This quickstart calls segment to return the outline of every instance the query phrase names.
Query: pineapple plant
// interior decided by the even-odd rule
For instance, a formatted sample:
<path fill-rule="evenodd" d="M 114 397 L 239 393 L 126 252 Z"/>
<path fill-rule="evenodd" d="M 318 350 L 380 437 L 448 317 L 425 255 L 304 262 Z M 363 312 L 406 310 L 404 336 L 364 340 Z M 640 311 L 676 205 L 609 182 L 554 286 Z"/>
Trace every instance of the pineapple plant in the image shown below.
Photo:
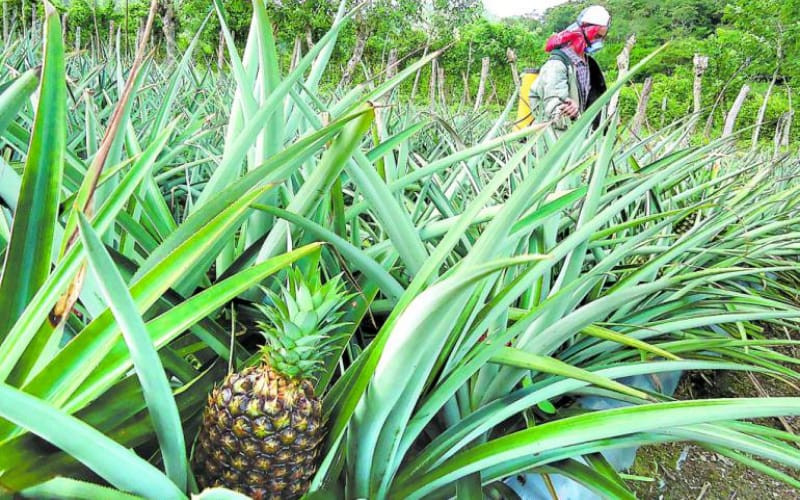
<path fill-rule="evenodd" d="M 318 276 L 307 280 L 299 271 L 289 273 L 288 286 L 281 288 L 281 295 L 267 291 L 274 305 L 259 306 L 267 321 L 257 323 L 266 340 L 259 364 L 230 374 L 210 393 L 195 448 L 193 462 L 199 488 L 223 486 L 258 499 L 297 498 L 306 492 L 317 467 L 318 448 L 325 434 L 321 400 L 315 393 L 314 380 L 323 358 L 332 351 L 335 335 L 330 334 L 339 327 L 346 299 L 341 281 L 338 277 L 322 284 Z"/>

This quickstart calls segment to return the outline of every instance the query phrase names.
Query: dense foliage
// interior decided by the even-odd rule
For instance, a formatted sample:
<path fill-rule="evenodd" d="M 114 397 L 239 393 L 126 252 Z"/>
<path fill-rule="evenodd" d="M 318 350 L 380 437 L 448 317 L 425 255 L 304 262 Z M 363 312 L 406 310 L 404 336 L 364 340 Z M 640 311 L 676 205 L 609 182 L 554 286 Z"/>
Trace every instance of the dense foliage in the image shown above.
<path fill-rule="evenodd" d="M 688 440 L 799 488 L 800 437 L 760 419 L 800 415 L 799 397 L 684 399 L 660 383 L 661 374 L 694 371 L 755 372 L 797 388 L 800 374 L 791 353 L 800 323 L 800 190 L 797 157 L 783 149 L 750 150 L 714 133 L 697 145 L 685 140 L 695 123 L 685 119 L 637 132 L 626 115 L 602 112 L 617 92 L 650 75 L 661 76 L 677 53 L 657 49 L 640 61 L 567 130 L 557 136 L 545 123 L 519 130 L 510 128 L 511 107 L 450 114 L 453 106 L 410 99 L 416 73 L 439 58 L 447 71 L 459 64 L 458 51 L 503 50 L 493 37 L 546 35 L 539 21 L 515 21 L 516 32 L 478 17 L 472 3 L 435 2 L 416 29 L 436 48 L 451 36 L 451 51 L 412 56 L 397 75 L 370 79 L 383 65 L 382 44 L 358 46 L 359 36 L 378 29 L 370 10 L 348 11 L 343 4 L 318 21 L 253 0 L 251 20 L 213 0 L 226 63 L 217 68 L 214 38 L 164 44 L 171 33 L 185 36 L 189 20 L 162 3 L 159 46 L 150 46 L 145 33 L 132 58 L 133 40 L 92 29 L 76 51 L 53 7 L 11 30 L 0 60 L 0 493 L 45 498 L 189 498 L 197 494 L 198 459 L 211 475 L 200 485 L 238 487 L 244 477 L 286 497 L 287 462 L 294 466 L 296 489 L 316 498 L 516 498 L 507 480 L 520 474 L 565 475 L 606 498 L 633 498 L 627 478 L 608 463 L 606 450 Z M 299 396 L 280 381 L 302 363 L 312 374 Z M 274 29 L 269 17 L 311 31 L 311 43 Z M 363 49 L 368 56 L 346 84 L 350 55 Z M 263 350 L 264 309 L 271 315 L 271 347 Z M 118 8 L 103 11 L 118 27 L 127 25 Z M 340 279 L 346 300 L 327 293 Z M 198 497 L 237 499 L 231 490 Z M 292 286 L 301 272 L 314 286 Z M 287 57 L 298 44 L 305 45 L 302 57 Z M 351 46 L 335 49 L 338 34 Z M 140 34 L 129 16 L 126 32 Z M 324 421 L 325 433 L 309 430 Z"/>

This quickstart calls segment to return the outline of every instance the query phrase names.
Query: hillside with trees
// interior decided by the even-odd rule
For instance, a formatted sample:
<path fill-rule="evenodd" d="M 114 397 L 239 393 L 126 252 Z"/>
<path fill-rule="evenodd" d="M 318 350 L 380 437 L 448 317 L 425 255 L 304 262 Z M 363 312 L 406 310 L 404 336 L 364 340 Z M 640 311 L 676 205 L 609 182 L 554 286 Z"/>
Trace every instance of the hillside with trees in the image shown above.
<path fill-rule="evenodd" d="M 798 128 L 793 126 L 793 99 L 800 85 L 800 27 L 794 18 L 800 9 L 799 0 L 605 0 L 605 4 L 614 15 L 608 45 L 597 57 L 612 79 L 616 75 L 616 57 L 630 36 L 636 36 L 630 58 L 634 63 L 666 42 L 670 44 L 660 59 L 635 80 L 640 84 L 622 93 L 621 110 L 629 116 L 634 115 L 646 78 L 653 78 L 647 93 L 647 121 L 654 126 L 669 123 L 694 111 L 694 55 L 708 57 L 703 73 L 700 106 L 704 122 L 699 132 L 707 138 L 722 131 L 726 114 L 746 84 L 747 90 L 739 116 L 742 125 L 765 122 L 759 136 L 763 142 L 776 136 L 798 139 Z M 436 0 L 421 3 L 415 0 L 369 0 L 341 34 L 324 84 L 330 91 L 386 74 L 388 68 L 402 68 L 409 60 L 431 51 L 448 48 L 431 66 L 422 71 L 419 81 L 407 83 L 402 90 L 415 93 L 420 103 L 434 95 L 452 107 L 479 99 L 501 107 L 515 89 L 515 72 L 538 67 L 547 58 L 541 49 L 547 36 L 568 26 L 588 1 L 569 2 L 548 10 L 542 18 L 486 19 L 480 0 Z M 146 0 L 71 0 L 58 6 L 66 16 L 67 37 L 74 46 L 90 46 L 119 33 L 131 51 L 148 9 Z M 154 35 L 163 57 L 176 58 L 199 28 L 204 27 L 198 58 L 210 67 L 226 65 L 223 40 L 216 17 L 203 24 L 211 9 L 204 0 L 161 0 Z M 288 0 L 266 3 L 284 66 L 290 66 L 293 56 L 308 50 L 330 27 L 338 2 L 331 0 Z M 241 47 L 247 38 L 251 8 L 249 2 L 226 2 L 225 7 L 233 37 Z M 3 26 L 6 34 L 29 23 L 35 1 L 7 0 L 3 4 Z"/>

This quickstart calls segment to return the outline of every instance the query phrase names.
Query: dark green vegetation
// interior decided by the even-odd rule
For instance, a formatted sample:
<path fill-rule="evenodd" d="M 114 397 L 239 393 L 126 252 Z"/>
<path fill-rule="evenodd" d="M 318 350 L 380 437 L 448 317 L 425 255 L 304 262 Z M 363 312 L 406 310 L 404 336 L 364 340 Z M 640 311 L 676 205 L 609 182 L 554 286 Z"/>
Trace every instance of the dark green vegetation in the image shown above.
<path fill-rule="evenodd" d="M 357 30 L 366 11 L 348 11 L 344 1 L 310 48 L 302 44 L 292 64 L 262 1 L 255 0 L 246 36 L 226 29 L 224 2 L 213 2 L 227 62 L 220 71 L 202 55 L 202 34 L 172 56 L 143 33 L 134 58 L 132 38 L 101 36 L 78 52 L 65 43 L 59 13 L 50 7 L 33 25 L 19 26 L 0 51 L 0 482 L 1 491 L 48 498 L 185 498 L 198 491 L 190 463 L 208 396 L 232 372 L 244 372 L 263 361 L 262 309 L 270 304 L 290 317 L 270 336 L 298 348 L 314 320 L 330 328 L 310 383 L 322 402 L 323 440 L 314 452 L 320 463 L 295 469 L 311 476 L 311 498 L 479 498 L 485 494 L 511 498 L 503 479 L 524 472 L 567 475 L 607 498 L 632 498 L 629 483 L 602 458 L 603 450 L 677 442 L 696 443 L 796 488 L 798 480 L 783 471 L 800 469 L 799 436 L 762 419 L 800 416 L 800 398 L 722 393 L 684 397 L 634 387 L 629 378 L 671 372 L 754 373 L 794 391 L 800 380 L 791 346 L 800 320 L 800 189 L 797 157 L 784 148 L 738 148 L 735 135 L 687 141 L 703 120 L 698 116 L 635 131 L 628 116 L 602 110 L 630 82 L 621 80 L 558 139 L 544 123 L 513 133 L 507 108 L 449 115 L 450 108 L 410 98 L 415 74 L 446 54 L 415 55 L 393 76 L 364 80 L 364 68 L 339 90 L 332 87 L 343 75 L 334 49 L 345 28 Z M 340 275 L 349 298 L 342 318 L 290 314 L 290 301 L 278 292 L 291 270 L 319 270 L 325 284 Z M 627 405 L 590 411 L 578 403 L 584 395 L 614 399 Z M 631 68 L 630 79 L 664 60 L 656 50 Z M 310 357 L 282 353 L 272 361 L 310 364 Z M 225 470 L 232 478 L 248 465 L 236 455 Z M 237 453 L 272 444 L 248 437 Z M 606 121 L 596 130 L 591 126 L 597 113 Z M 257 473 L 279 475 L 262 463 Z M 217 492 L 215 498 L 237 498 L 233 492 Z M 244 421 L 231 431 L 247 434 Z"/>

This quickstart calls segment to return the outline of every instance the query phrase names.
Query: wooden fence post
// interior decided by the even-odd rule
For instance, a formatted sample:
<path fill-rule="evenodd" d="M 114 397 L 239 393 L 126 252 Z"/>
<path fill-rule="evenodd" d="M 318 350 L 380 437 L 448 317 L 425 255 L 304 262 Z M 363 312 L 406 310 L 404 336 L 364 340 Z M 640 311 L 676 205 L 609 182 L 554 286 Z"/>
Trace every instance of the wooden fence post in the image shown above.
<path fill-rule="evenodd" d="M 217 49 L 217 65 L 219 70 L 223 69 L 225 62 L 225 43 L 224 34 L 222 29 L 220 29 L 218 44 Z"/>
<path fill-rule="evenodd" d="M 519 89 L 520 85 L 520 79 L 518 70 L 517 65 L 517 56 L 515 52 L 511 48 L 507 48 L 506 57 L 511 69 L 513 81 L 516 89 Z"/>
<path fill-rule="evenodd" d="M 638 135 L 645 121 L 647 105 L 651 94 L 652 93 L 653 81 L 652 77 L 647 77 L 644 83 L 642 91 L 637 108 L 637 110 L 633 120 L 632 128 L 632 132 L 634 135 Z"/>
<path fill-rule="evenodd" d="M 437 83 L 440 102 L 441 102 L 443 109 L 447 109 L 447 102 L 445 92 L 445 76 L 444 67 L 440 64 L 438 68 L 437 79 Z"/>
<path fill-rule="evenodd" d="M 359 32 L 357 35 L 355 45 L 352 56 L 348 61 L 340 82 L 340 87 L 344 89 L 348 87 L 358 65 L 362 58 L 366 43 L 366 35 Z"/>
<path fill-rule="evenodd" d="M 463 87 L 462 100 L 461 98 L 460 108 L 468 106 L 471 98 L 469 86 L 469 81 L 466 73 L 462 72 Z"/>
<path fill-rule="evenodd" d="M 9 29 L 10 30 L 8 7 L 8 0 L 2 0 L 2 22 L 3 36 L 4 40 L 8 40 L 10 37 Z"/>
<path fill-rule="evenodd" d="M 618 76 L 617 81 L 621 79 L 628 73 L 629 69 L 630 53 L 636 40 L 635 35 L 631 35 L 627 40 L 623 49 L 617 57 Z M 619 96 L 619 91 L 613 95 L 609 104 L 608 113 L 609 116 L 614 114 L 618 108 Z"/>
<path fill-rule="evenodd" d="M 385 79 L 389 80 L 395 76 L 397 72 L 398 62 L 398 53 L 396 48 L 392 48 L 389 53 L 386 71 L 386 75 Z"/>
<path fill-rule="evenodd" d="M 313 35 L 310 27 L 309 26 L 306 30 L 305 35 L 307 47 L 309 51 L 313 48 L 315 44 L 313 39 Z"/>
<path fill-rule="evenodd" d="M 753 133 L 751 146 L 751 150 L 756 150 L 761 129 L 763 124 L 764 118 L 770 97 L 778 77 L 779 68 L 777 66 L 776 68 L 771 81 L 766 92 L 758 112 L 756 123 Z"/>
<path fill-rule="evenodd" d="M 723 130 L 722 137 L 728 137 L 733 133 L 735 126 L 735 122 L 738 115 L 750 90 L 750 85 L 744 84 L 740 91 L 726 118 Z"/>
<path fill-rule="evenodd" d="M 690 120 L 685 138 L 688 141 L 699 120 L 702 107 L 702 78 L 708 67 L 708 57 L 697 54 L 696 53 L 693 58 L 694 71 L 693 94 L 693 114 Z"/>
<path fill-rule="evenodd" d="M 486 90 L 487 81 L 489 76 L 490 62 L 490 58 L 484 57 L 482 60 L 482 65 L 479 86 L 474 106 L 474 111 L 478 111 L 483 102 Z"/>
<path fill-rule="evenodd" d="M 702 107 L 702 77 L 708 67 L 708 57 L 695 54 L 693 59 L 694 67 L 693 101 L 693 108 L 695 114 L 699 113 Z"/>
<path fill-rule="evenodd" d="M 775 132 L 773 140 L 773 156 L 777 156 L 779 153 L 782 145 L 786 119 L 787 119 L 788 112 L 782 114 L 778 119 L 776 123 Z"/>
<path fill-rule="evenodd" d="M 708 116 L 703 133 L 706 138 L 709 139 L 713 123 L 714 112 L 721 102 L 729 85 L 733 82 L 738 75 L 751 64 L 751 59 L 747 58 L 731 76 L 725 83 L 717 96 L 717 97 Z"/>
<path fill-rule="evenodd" d="M 436 98 L 436 82 L 438 71 L 438 59 L 431 60 L 431 66 L 429 84 L 429 105 L 432 110 L 435 104 Z"/>
<path fill-rule="evenodd" d="M 164 37 L 168 61 L 172 62 L 176 60 L 178 51 L 176 37 L 176 19 L 172 0 L 165 0 L 160 3 L 162 26 L 162 32 Z"/>

